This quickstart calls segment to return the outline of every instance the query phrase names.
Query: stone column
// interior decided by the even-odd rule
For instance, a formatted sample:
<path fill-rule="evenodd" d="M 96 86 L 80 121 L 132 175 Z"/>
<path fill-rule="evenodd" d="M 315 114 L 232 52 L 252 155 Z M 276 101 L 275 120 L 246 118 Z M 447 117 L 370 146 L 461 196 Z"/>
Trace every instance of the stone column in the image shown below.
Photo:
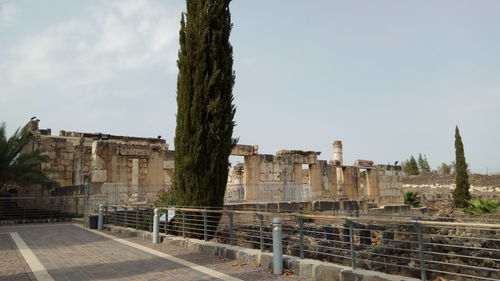
<path fill-rule="evenodd" d="M 335 164 L 342 165 L 343 163 L 343 157 L 342 146 L 342 142 L 338 140 L 337 140 L 333 142 L 333 160 Z"/>

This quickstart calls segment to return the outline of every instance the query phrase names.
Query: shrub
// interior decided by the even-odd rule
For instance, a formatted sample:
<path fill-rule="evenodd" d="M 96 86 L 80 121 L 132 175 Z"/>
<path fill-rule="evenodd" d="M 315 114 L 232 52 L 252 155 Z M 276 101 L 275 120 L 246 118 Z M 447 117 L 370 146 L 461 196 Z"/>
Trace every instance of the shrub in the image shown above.
<path fill-rule="evenodd" d="M 417 192 L 407 191 L 406 190 L 403 196 L 404 198 L 404 203 L 416 208 L 419 207 L 420 207 L 420 197 Z"/>
<path fill-rule="evenodd" d="M 177 200 L 174 192 L 173 189 L 169 189 L 166 191 L 160 191 L 158 195 L 158 198 L 155 203 L 155 206 L 173 206 L 177 205 Z"/>
<path fill-rule="evenodd" d="M 472 199 L 467 201 L 469 207 L 465 209 L 465 213 L 466 212 L 470 214 L 480 214 L 493 213 L 497 211 L 498 207 L 500 207 L 500 201 L 496 202 L 492 200 L 482 199 L 478 197 Z"/>
<path fill-rule="evenodd" d="M 306 215 L 314 215 L 314 213 L 308 210 L 301 210 L 300 209 L 299 214 Z M 312 218 L 302 217 L 303 222 L 306 223 L 313 223 L 314 219 Z"/>

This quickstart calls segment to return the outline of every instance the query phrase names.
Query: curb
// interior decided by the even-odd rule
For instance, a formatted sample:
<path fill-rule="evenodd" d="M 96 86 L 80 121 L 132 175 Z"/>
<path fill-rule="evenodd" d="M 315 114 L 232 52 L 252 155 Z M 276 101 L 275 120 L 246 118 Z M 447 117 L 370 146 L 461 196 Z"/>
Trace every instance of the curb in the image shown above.
<path fill-rule="evenodd" d="M 313 279 L 317 281 L 332 281 L 336 280 L 341 281 L 417 281 L 421 279 L 388 274 L 374 271 L 359 269 L 353 270 L 352 268 L 331 263 L 308 259 L 302 259 L 292 256 L 284 255 L 284 269 L 291 271 L 295 275 Z M 273 253 L 264 253 L 256 249 L 251 249 L 212 242 L 208 242 L 203 240 L 173 236 L 160 233 L 160 238 L 162 242 L 167 244 L 185 248 L 194 251 L 206 254 L 218 256 L 248 264 L 257 264 L 270 270 L 273 269 Z M 122 233 L 146 239 L 152 239 L 152 233 L 147 231 L 140 230 L 105 224 L 104 228 L 112 233 Z"/>

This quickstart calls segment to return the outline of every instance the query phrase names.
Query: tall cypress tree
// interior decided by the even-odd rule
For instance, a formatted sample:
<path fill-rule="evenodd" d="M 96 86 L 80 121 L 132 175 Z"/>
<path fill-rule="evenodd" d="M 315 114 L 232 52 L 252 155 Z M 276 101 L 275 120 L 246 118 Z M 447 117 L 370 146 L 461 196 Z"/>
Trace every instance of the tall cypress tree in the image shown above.
<path fill-rule="evenodd" d="M 469 192 L 470 185 L 469 184 L 467 169 L 467 164 L 465 159 L 463 145 L 458 127 L 458 125 L 455 130 L 455 152 L 456 156 L 455 165 L 455 180 L 456 186 L 453 192 L 454 205 L 458 207 L 467 207 L 467 200 L 471 200 L 471 196 Z"/>
<path fill-rule="evenodd" d="M 235 109 L 232 92 L 235 76 L 232 68 L 233 62 L 232 47 L 229 41 L 230 32 L 232 27 L 229 6 L 230 0 L 187 0 L 187 12 L 181 16 L 180 43 L 178 57 L 177 106 L 178 104 L 175 144 L 174 190 L 176 195 L 178 205 L 189 206 L 205 206 L 222 207 L 226 187 L 229 164 L 229 155 L 236 142 L 232 137 L 234 122 Z"/>

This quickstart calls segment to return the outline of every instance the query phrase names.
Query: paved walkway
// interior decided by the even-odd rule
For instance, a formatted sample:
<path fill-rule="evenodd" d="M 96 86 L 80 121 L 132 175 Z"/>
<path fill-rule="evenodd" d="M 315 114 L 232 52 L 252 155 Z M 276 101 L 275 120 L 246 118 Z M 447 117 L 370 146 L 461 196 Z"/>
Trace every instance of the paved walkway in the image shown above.
<path fill-rule="evenodd" d="M 238 268 L 233 261 L 221 261 L 217 257 L 202 255 L 198 253 L 186 253 L 184 249 L 169 249 L 162 245 L 153 245 L 147 241 L 140 241 L 136 238 L 121 239 L 107 234 L 92 232 L 70 224 L 43 224 L 45 225 L 7 226 L 0 226 L 0 248 L 2 259 L 0 266 L 0 280 L 140 280 L 174 280 L 178 281 L 189 280 L 268 280 L 275 279 L 300 280 L 296 277 L 287 276 L 277 277 L 266 272 L 261 268 L 256 268 L 248 265 Z M 189 261 L 188 256 L 197 257 L 197 260 Z"/>

